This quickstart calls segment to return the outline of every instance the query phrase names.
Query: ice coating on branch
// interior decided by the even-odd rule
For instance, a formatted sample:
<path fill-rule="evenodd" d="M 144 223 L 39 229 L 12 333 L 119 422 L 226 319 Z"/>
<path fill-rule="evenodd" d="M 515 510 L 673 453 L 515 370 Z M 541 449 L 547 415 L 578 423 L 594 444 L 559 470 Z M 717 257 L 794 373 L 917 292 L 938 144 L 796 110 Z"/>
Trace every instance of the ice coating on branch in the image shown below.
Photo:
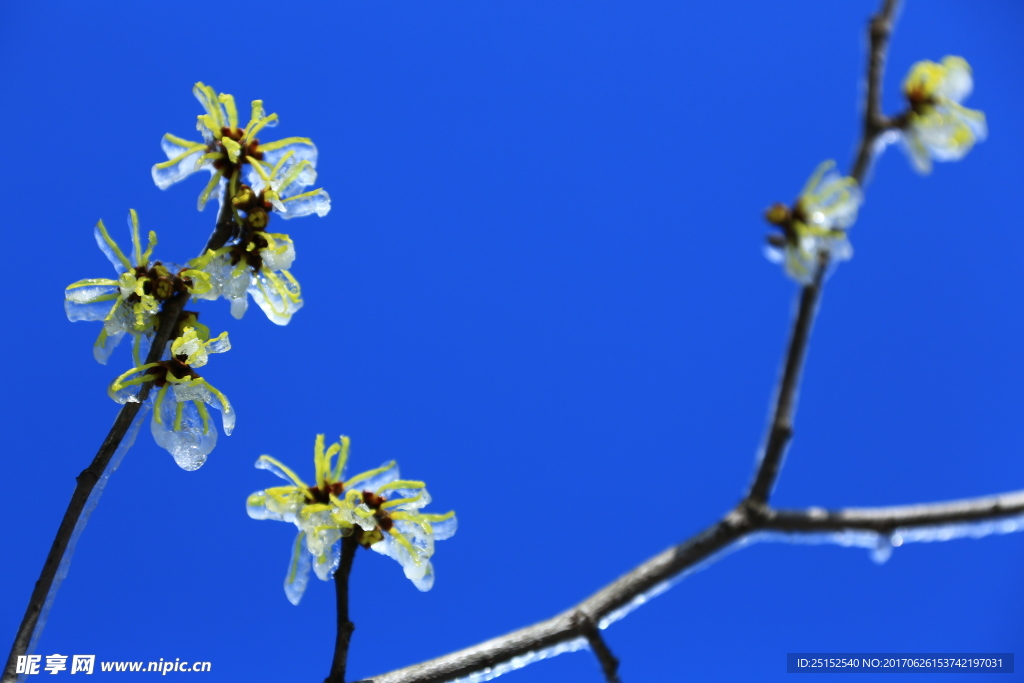
<path fill-rule="evenodd" d="M 586 638 L 580 637 L 575 639 L 562 642 L 550 647 L 526 653 L 491 667 L 485 668 L 466 676 L 451 680 L 449 683 L 483 683 L 515 670 L 521 669 L 530 664 L 566 653 L 589 649 L 589 644 Z"/>
<path fill-rule="evenodd" d="M 874 531 L 849 529 L 841 531 L 816 533 L 765 531 L 748 535 L 633 599 L 625 605 L 605 615 L 597 625 L 602 629 L 623 618 L 639 607 L 665 592 L 685 578 L 709 566 L 732 552 L 759 542 L 778 542 L 802 545 L 835 544 L 844 547 L 853 547 L 866 549 L 874 563 L 883 564 L 890 558 L 894 548 L 898 548 L 908 543 L 943 541 L 965 538 L 981 538 L 989 535 L 1013 533 L 1024 531 L 1024 514 L 1000 519 L 896 529 L 890 534 L 880 534 Z"/>
<path fill-rule="evenodd" d="M 867 549 L 875 562 L 882 564 L 890 557 L 893 549 L 912 542 L 926 543 L 964 538 L 982 538 L 990 535 L 1014 533 L 1024 531 L 1024 513 L 996 519 L 895 529 L 891 534 L 881 534 L 873 531 L 849 529 L 835 532 L 811 533 L 764 531 L 747 535 L 665 581 L 661 582 L 617 609 L 608 613 L 597 624 L 602 630 L 625 617 L 637 608 L 662 594 L 685 578 L 707 567 L 735 551 L 758 542 L 779 542 L 795 544 L 833 544 Z M 527 654 L 492 667 L 485 668 L 466 676 L 454 679 L 448 683 L 482 683 L 541 659 L 553 657 L 564 652 L 570 652 L 590 647 L 584 637 Z"/>
<path fill-rule="evenodd" d="M 89 495 L 77 520 L 46 597 L 36 624 L 31 635 L 26 652 L 30 654 L 35 651 L 40 637 L 46 625 L 48 615 L 62 582 L 67 576 L 77 543 L 101 497 L 112 473 L 117 470 L 125 455 L 134 444 L 141 427 L 148 416 L 149 405 L 141 406 Z"/>

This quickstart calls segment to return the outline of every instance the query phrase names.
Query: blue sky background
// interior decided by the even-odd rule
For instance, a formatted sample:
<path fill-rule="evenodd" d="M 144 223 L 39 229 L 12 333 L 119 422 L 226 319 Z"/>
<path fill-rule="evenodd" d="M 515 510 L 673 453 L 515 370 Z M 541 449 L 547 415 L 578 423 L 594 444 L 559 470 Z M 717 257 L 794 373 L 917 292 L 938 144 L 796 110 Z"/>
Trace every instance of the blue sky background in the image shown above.
<path fill-rule="evenodd" d="M 86 531 L 40 644 L 40 654 L 96 654 L 99 660 L 208 659 L 216 680 L 320 681 L 327 672 L 333 640 L 333 588 L 314 579 L 298 608 L 281 591 L 294 528 L 247 518 L 244 499 L 276 478 L 251 466 L 260 454 L 271 453 L 308 477 L 315 433 L 351 435 L 353 472 L 396 458 L 407 476 L 427 480 L 438 510 L 457 509 L 461 530 L 438 547 L 435 589 L 421 595 L 391 559 L 361 552 L 353 569 L 351 676 L 370 676 L 475 643 L 560 612 L 650 556 L 711 524 L 740 498 L 750 480 L 797 288 L 762 257 L 764 207 L 793 199 L 818 162 L 833 157 L 848 170 L 858 133 L 865 27 L 873 2 L 265 3 L 5 3 L 0 6 L 0 59 L 4 76 L 6 306 L 5 520 L 0 526 L 0 634 L 7 648 L 80 470 L 89 463 L 117 412 L 105 385 L 131 364 L 124 348 L 104 368 L 90 357 L 98 323 L 68 323 L 61 307 L 66 283 L 113 273 L 91 236 L 100 217 L 122 241 L 129 207 L 161 237 L 156 257 L 179 262 L 198 253 L 216 216 L 194 210 L 206 174 L 160 192 L 149 177 L 164 131 L 192 138 L 199 107 L 189 91 L 197 79 L 281 114 L 276 136 L 309 135 L 320 149 L 320 182 L 334 198 L 330 216 L 275 224 L 294 237 L 306 304 L 288 327 L 275 327 L 254 306 L 242 321 L 231 320 L 224 302 L 201 304 L 203 322 L 232 336 L 232 352 L 212 358 L 203 374 L 231 398 L 239 423 L 198 472 L 183 472 L 145 431 L 116 474 Z M 913 61 L 960 53 L 975 69 L 976 91 L 966 103 L 987 112 L 991 136 L 964 160 L 919 178 L 896 147 L 881 158 L 851 238 L 857 255 L 829 280 L 809 355 L 794 439 L 774 500 L 780 506 L 886 505 L 972 496 L 1024 487 L 1024 344 L 1021 210 L 1024 4 L 909 1 L 895 33 L 886 85 L 886 111 L 900 108 L 898 86 Z M 729 556 L 605 631 L 627 680 L 782 680 L 787 651 L 1013 652 L 1024 639 L 1023 535 L 901 547 L 880 567 L 861 549 L 762 543 Z M 601 681 L 590 655 L 573 653 L 510 675 L 508 681 Z"/>

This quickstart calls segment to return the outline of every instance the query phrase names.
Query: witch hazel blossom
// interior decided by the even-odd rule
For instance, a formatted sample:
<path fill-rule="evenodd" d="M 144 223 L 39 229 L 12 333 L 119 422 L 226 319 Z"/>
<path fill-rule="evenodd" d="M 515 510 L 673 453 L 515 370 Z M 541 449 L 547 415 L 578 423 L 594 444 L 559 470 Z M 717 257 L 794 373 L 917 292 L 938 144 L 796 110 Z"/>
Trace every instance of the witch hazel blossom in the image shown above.
<path fill-rule="evenodd" d="M 855 179 L 834 172 L 835 162 L 830 160 L 820 164 L 808 181 L 792 207 L 777 202 L 764 213 L 766 220 L 781 231 L 769 236 L 766 255 L 771 261 L 782 264 L 787 274 L 802 285 L 812 283 L 822 267 L 852 258 L 852 250 L 845 232 L 855 221 L 863 195 Z"/>
<path fill-rule="evenodd" d="M 122 374 L 111 383 L 108 392 L 112 399 L 122 404 L 139 401 L 138 392 L 144 384 L 152 382 L 153 388 L 148 398 L 153 408 L 151 430 L 157 444 L 169 452 L 181 468 L 191 471 L 201 467 L 216 444 L 218 433 L 206 406 L 212 406 L 221 412 L 224 432 L 230 436 L 235 424 L 235 414 L 226 396 L 199 374 L 196 369 L 206 365 L 210 354 L 227 352 L 231 347 L 226 332 L 210 339 L 204 328 L 185 326 L 181 334 L 170 345 L 170 359 L 141 365 Z"/>
<path fill-rule="evenodd" d="M 232 316 L 240 320 L 248 308 L 248 294 L 273 323 L 286 325 L 303 304 L 300 284 L 288 270 L 295 258 L 294 244 L 287 234 L 260 232 L 250 236 L 250 241 L 243 246 L 241 242 L 213 250 L 192 261 L 191 265 L 209 276 L 211 289 L 196 298 L 209 299 L 224 298 L 230 302 Z"/>
<path fill-rule="evenodd" d="M 229 196 L 233 196 L 240 181 L 242 168 L 255 160 L 267 163 L 272 167 L 286 155 L 295 161 L 304 160 L 315 166 L 317 155 L 316 147 L 309 138 L 290 137 L 267 143 L 261 142 L 257 136 L 264 128 L 277 126 L 278 114 L 266 114 L 261 100 L 252 101 L 249 122 L 243 127 L 239 127 L 239 117 L 234 97 L 226 93 L 218 93 L 211 87 L 199 82 L 192 89 L 205 112 L 197 117 L 197 130 L 202 134 L 203 142 L 187 140 L 169 133 L 164 135 L 161 144 L 168 160 L 152 166 L 152 177 L 157 186 L 164 189 L 198 171 L 207 169 L 211 174 L 211 179 L 200 195 L 197 207 L 202 210 L 215 190 L 224 184 L 228 186 Z"/>
<path fill-rule="evenodd" d="M 338 542 L 343 536 L 341 526 L 333 524 L 328 516 L 332 508 L 330 493 L 344 491 L 343 472 L 348 453 L 349 440 L 346 436 L 325 449 L 325 435 L 317 435 L 314 449 L 314 485 L 309 485 L 285 464 L 268 455 L 260 456 L 255 466 L 272 472 L 290 484 L 286 486 L 272 487 L 252 494 L 247 501 L 247 512 L 252 519 L 268 519 L 293 523 L 298 530 L 284 584 L 285 595 L 292 604 L 298 605 L 307 586 L 310 569 L 315 565 L 317 577 L 327 581 L 340 563 L 340 546 Z M 345 535 L 352 534 L 349 526 Z"/>
<path fill-rule="evenodd" d="M 292 152 L 288 151 L 273 167 L 254 159 L 249 159 L 252 169 L 249 173 L 249 182 L 251 189 L 267 202 L 285 219 L 305 216 L 315 213 L 322 218 L 330 211 L 330 196 L 322 188 L 302 193 L 303 189 L 315 183 L 317 175 L 313 163 L 303 159 L 295 160 Z"/>
<path fill-rule="evenodd" d="M 432 501 L 424 482 L 398 479 L 397 466 L 393 475 L 397 479 L 375 486 L 361 484 L 362 491 L 350 490 L 343 500 L 331 497 L 336 504 L 331 517 L 339 524 L 351 523 L 360 545 L 396 560 L 402 567 L 405 575 L 420 591 L 430 591 L 434 582 L 434 572 L 430 559 L 435 550 L 434 542 L 452 537 L 457 529 L 457 521 L 453 511 L 443 514 L 423 513 L 419 511 Z"/>
<path fill-rule="evenodd" d="M 431 501 L 423 482 L 400 480 L 397 466 L 393 461 L 345 480 L 344 473 L 350 442 L 347 436 L 325 449 L 324 435 L 318 435 L 314 447 L 315 483 L 310 486 L 280 461 L 265 455 L 257 459 L 256 468 L 269 470 L 290 483 L 286 486 L 269 488 L 252 494 L 247 501 L 247 513 L 254 519 L 271 519 L 295 524 L 298 530 L 285 580 L 285 594 L 293 604 L 298 604 L 305 590 L 311 568 L 320 580 L 329 580 L 339 565 L 341 539 L 353 536 L 360 545 L 398 560 L 406 574 L 420 590 L 430 590 L 435 575 L 429 560 L 433 554 L 435 541 L 450 537 L 456 530 L 454 511 L 442 515 L 420 513 L 420 509 Z"/>
<path fill-rule="evenodd" d="M 946 56 L 941 63 L 926 60 L 916 63 L 911 69 L 903 85 L 903 91 L 910 107 L 902 128 L 901 142 L 915 169 L 924 175 L 931 171 L 933 159 L 939 161 L 954 161 L 963 158 L 972 148 L 975 142 L 983 141 L 987 135 L 987 126 L 984 113 L 964 107 L 960 104 L 973 90 L 972 68 L 964 58 L 956 56 Z"/>
<path fill-rule="evenodd" d="M 155 332 L 156 322 L 163 303 L 174 295 L 184 292 L 200 297 L 212 289 L 208 275 L 196 269 L 180 267 L 151 260 L 157 241 L 156 233 L 150 230 L 145 250 L 142 246 L 137 212 L 130 210 L 129 214 L 132 248 L 130 260 L 110 236 L 101 219 L 93 231 L 97 244 L 115 268 L 119 278 L 90 278 L 73 283 L 65 289 L 65 311 L 70 321 L 89 320 L 103 322 L 103 328 L 93 347 L 94 358 L 105 365 L 111 352 L 127 333 L 133 336 L 133 359 L 136 365 L 141 365 L 141 359 L 148 351 L 150 339 Z"/>

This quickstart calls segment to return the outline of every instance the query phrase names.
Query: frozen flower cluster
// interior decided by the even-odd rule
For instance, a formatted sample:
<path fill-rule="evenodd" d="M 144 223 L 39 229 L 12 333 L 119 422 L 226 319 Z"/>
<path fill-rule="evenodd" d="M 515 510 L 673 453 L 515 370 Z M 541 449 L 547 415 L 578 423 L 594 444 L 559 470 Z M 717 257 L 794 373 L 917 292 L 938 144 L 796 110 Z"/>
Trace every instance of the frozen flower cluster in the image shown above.
<path fill-rule="evenodd" d="M 226 331 L 212 339 L 205 327 L 184 326 L 181 334 L 170 345 L 170 359 L 139 365 L 122 374 L 111 383 L 107 393 L 118 403 L 138 402 L 140 387 L 151 382 L 154 389 L 148 397 L 153 409 L 151 428 L 155 441 L 172 455 L 178 465 L 186 470 L 195 470 L 203 465 L 216 443 L 218 431 L 210 418 L 206 405 L 210 405 L 222 413 L 222 423 L 225 434 L 230 435 L 235 425 L 235 414 L 226 396 L 207 381 L 195 370 L 206 365 L 210 354 L 226 352 L 231 348 Z"/>
<path fill-rule="evenodd" d="M 330 196 L 322 189 L 308 189 L 316 182 L 317 149 L 309 138 L 291 137 L 265 143 L 258 137 L 264 129 L 276 125 L 278 115 L 265 113 L 261 100 L 252 101 L 249 123 L 240 128 L 234 97 L 197 82 L 193 91 L 204 109 L 196 120 L 202 141 L 191 141 L 166 133 L 161 144 L 169 160 L 154 165 L 151 176 L 162 190 L 200 170 L 209 170 L 212 178 L 200 195 L 198 204 L 200 211 L 215 192 L 222 203 L 215 232 L 203 254 L 180 266 L 153 259 L 157 236 L 150 230 L 144 247 L 137 214 L 130 210 L 131 249 L 129 258 L 100 221 L 95 228 L 95 241 L 114 267 L 117 277 L 80 279 L 65 289 L 65 309 L 69 319 L 103 322 L 92 352 L 99 362 L 106 363 L 114 347 L 128 334 L 132 339 L 132 368 L 112 381 L 108 394 L 120 404 L 148 399 L 153 407 L 152 432 L 157 443 L 170 452 L 181 467 L 190 471 L 200 467 L 217 442 L 218 431 L 210 417 L 209 405 L 221 412 L 224 433 L 231 434 L 236 417 L 226 397 L 197 372 L 212 354 L 229 350 L 227 332 L 211 339 L 209 328 L 199 323 L 199 312 L 182 310 L 183 299 L 210 300 L 226 298 L 236 319 L 243 316 L 250 296 L 272 321 L 283 326 L 302 305 L 300 286 L 290 271 L 296 250 L 290 236 L 269 230 L 272 215 L 287 219 L 314 214 L 325 216 L 330 210 Z M 158 332 L 171 338 L 158 349 L 150 347 Z M 174 319 L 163 320 L 166 304 L 174 298 Z"/>
<path fill-rule="evenodd" d="M 315 476 L 313 485 L 307 484 L 284 464 L 268 455 L 260 456 L 255 467 L 275 473 L 290 484 L 256 492 L 247 499 L 247 512 L 254 519 L 270 519 L 294 523 L 298 530 L 284 586 L 288 599 L 297 606 L 304 592 L 311 568 L 321 580 L 328 581 L 339 565 L 342 539 L 351 537 L 355 543 L 397 560 L 407 576 L 421 592 L 429 590 L 435 581 L 431 561 L 436 541 L 447 539 L 455 533 L 457 524 L 454 512 L 435 514 L 420 512 L 432 500 L 423 481 L 402 480 L 395 461 L 345 479 L 350 439 L 342 435 L 339 441 L 325 448 L 325 435 L 317 435 L 314 452 Z"/>
<path fill-rule="evenodd" d="M 186 471 L 199 470 L 216 445 L 219 432 L 210 408 L 220 412 L 223 433 L 231 435 L 237 417 L 225 394 L 200 373 L 212 356 L 232 349 L 226 331 L 214 337 L 193 310 L 184 310 L 188 300 L 228 300 L 233 318 L 244 316 L 250 296 L 274 324 L 286 325 L 303 304 L 299 283 L 290 271 L 297 255 L 293 238 L 270 227 L 274 215 L 286 220 L 315 214 L 322 217 L 330 212 L 330 196 L 316 185 L 317 149 L 309 138 L 290 137 L 266 143 L 259 136 L 278 122 L 277 114 L 267 114 L 260 99 L 253 101 L 248 122 L 242 127 L 234 97 L 197 82 L 193 91 L 204 111 L 196 118 L 201 140 L 191 140 L 167 133 L 161 142 L 168 159 L 152 166 L 152 179 L 163 190 L 203 169 L 212 175 L 197 199 L 200 212 L 214 195 L 221 203 L 213 232 L 201 254 L 180 266 L 153 260 L 157 237 L 151 230 L 143 248 L 137 212 L 130 210 L 131 248 L 129 259 L 100 220 L 95 230 L 96 242 L 115 268 L 116 277 L 78 280 L 65 289 L 65 310 L 70 320 L 98 320 L 104 325 L 94 345 L 95 358 L 103 364 L 124 335 L 132 336 L 132 367 L 109 383 L 108 394 L 115 402 L 150 408 L 153 439 Z M 343 559 L 350 560 L 360 545 L 396 560 L 419 591 L 428 591 L 434 583 L 433 556 L 436 542 L 454 535 L 457 522 L 453 511 L 442 515 L 422 511 L 432 501 L 424 482 L 402 479 L 395 462 L 346 478 L 349 437 L 327 446 L 323 434 L 315 439 L 315 477 L 309 485 L 282 463 L 264 454 L 255 466 L 274 472 L 289 484 L 252 493 L 247 506 L 250 517 L 291 522 L 298 528 L 284 590 L 290 602 L 299 604 L 312 569 L 321 580 L 331 579 Z M 110 440 L 124 439 L 114 428 Z"/>
<path fill-rule="evenodd" d="M 277 124 L 277 114 L 266 114 L 261 100 L 252 101 L 250 121 L 241 128 L 234 98 L 200 82 L 192 90 L 206 112 L 198 116 L 197 127 L 203 138 L 202 142 L 185 140 L 169 133 L 163 137 L 162 146 L 169 159 L 153 166 L 151 175 L 158 186 L 164 189 L 198 171 L 209 170 L 211 179 L 200 195 L 198 204 L 200 211 L 216 190 L 222 202 L 228 202 L 233 230 L 224 245 L 209 250 L 189 264 L 209 276 L 211 287 L 196 297 L 207 299 L 225 298 L 230 302 L 232 315 L 240 319 L 247 309 L 249 294 L 271 321 L 284 326 L 302 305 L 300 286 L 289 270 L 295 257 L 294 245 L 289 235 L 268 231 L 269 220 L 275 214 L 287 219 L 314 214 L 324 216 L 330 211 L 330 196 L 322 189 L 306 190 L 316 182 L 317 149 L 309 138 L 291 137 L 264 143 L 257 136 L 263 129 Z"/>
<path fill-rule="evenodd" d="M 960 104 L 970 93 L 973 87 L 972 70 L 967 61 L 959 56 L 947 56 L 939 63 L 925 60 L 914 64 L 903 85 L 903 92 L 910 106 L 902 132 L 902 143 L 915 169 L 924 174 L 931 172 L 932 159 L 939 161 L 959 160 L 968 153 L 975 143 L 984 140 L 987 134 L 986 120 L 983 112 L 966 108 Z"/>
<path fill-rule="evenodd" d="M 814 280 L 821 268 L 851 258 L 852 250 L 845 232 L 855 221 L 863 196 L 854 178 L 844 177 L 834 171 L 835 162 L 826 160 L 816 169 L 791 208 L 778 202 L 766 211 L 766 220 L 781 231 L 768 236 L 767 257 L 774 262 L 782 263 L 788 276 L 803 284 L 809 284 Z"/>

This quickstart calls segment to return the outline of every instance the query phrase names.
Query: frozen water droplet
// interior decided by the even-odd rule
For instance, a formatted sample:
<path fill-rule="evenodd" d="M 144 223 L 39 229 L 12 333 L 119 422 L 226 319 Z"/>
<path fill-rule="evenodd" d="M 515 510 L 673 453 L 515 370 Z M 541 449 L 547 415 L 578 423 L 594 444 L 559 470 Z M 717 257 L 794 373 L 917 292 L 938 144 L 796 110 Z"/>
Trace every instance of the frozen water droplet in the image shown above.
<path fill-rule="evenodd" d="M 893 544 L 889 536 L 879 534 L 875 548 L 871 550 L 871 558 L 875 563 L 880 565 L 885 563 L 892 556 Z"/>

